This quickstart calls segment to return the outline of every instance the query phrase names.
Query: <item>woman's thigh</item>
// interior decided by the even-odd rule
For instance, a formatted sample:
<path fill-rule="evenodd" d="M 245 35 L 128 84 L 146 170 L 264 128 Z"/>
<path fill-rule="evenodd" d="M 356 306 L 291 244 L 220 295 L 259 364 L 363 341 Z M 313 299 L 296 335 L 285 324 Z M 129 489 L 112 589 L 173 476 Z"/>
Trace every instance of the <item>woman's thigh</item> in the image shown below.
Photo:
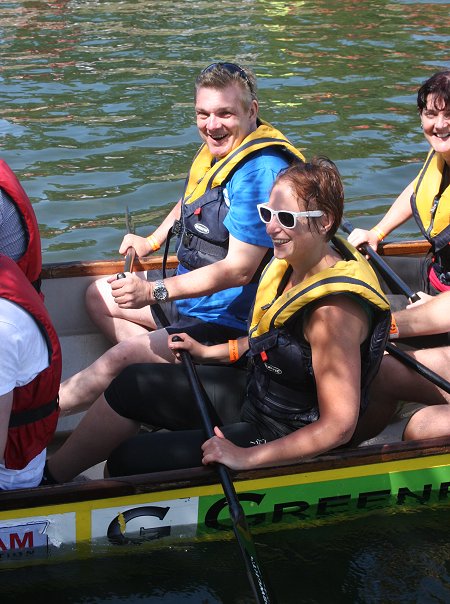
<path fill-rule="evenodd" d="M 202 452 L 201 447 L 206 439 L 203 429 L 164 432 L 142 433 L 121 444 L 109 457 L 107 463 L 107 468 L 109 476 L 122 476 L 190 468 L 202 466 Z M 242 422 L 222 427 L 225 436 L 238 446 L 245 447 L 253 446 L 258 440 L 259 434 L 255 426 L 248 423 Z"/>
<path fill-rule="evenodd" d="M 125 369 L 111 384 L 105 393 L 106 399 L 112 408 L 118 413 L 123 416 L 157 428 L 165 428 L 171 430 L 181 430 L 201 427 L 201 418 L 198 408 L 183 367 L 178 364 L 135 364 Z M 238 368 L 215 366 L 197 366 L 197 373 L 212 404 L 211 410 L 213 423 L 221 425 L 239 421 L 246 388 L 246 372 Z"/>

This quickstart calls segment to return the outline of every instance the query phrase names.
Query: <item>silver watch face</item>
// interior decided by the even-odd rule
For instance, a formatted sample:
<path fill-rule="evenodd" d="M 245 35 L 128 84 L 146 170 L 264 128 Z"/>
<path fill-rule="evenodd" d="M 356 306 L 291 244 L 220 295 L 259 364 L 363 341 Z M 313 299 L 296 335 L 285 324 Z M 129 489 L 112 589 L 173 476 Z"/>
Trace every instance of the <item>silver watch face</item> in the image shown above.
<path fill-rule="evenodd" d="M 168 296 L 168 291 L 165 286 L 163 282 L 164 281 L 156 281 L 153 289 L 153 293 L 155 300 L 159 301 L 163 301 L 167 300 Z"/>

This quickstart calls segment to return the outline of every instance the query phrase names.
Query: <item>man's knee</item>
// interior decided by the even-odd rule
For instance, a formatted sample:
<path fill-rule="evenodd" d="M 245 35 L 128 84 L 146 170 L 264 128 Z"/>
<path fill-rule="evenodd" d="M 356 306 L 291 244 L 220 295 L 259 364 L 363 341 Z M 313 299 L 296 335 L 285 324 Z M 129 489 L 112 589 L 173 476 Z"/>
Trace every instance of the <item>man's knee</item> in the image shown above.
<path fill-rule="evenodd" d="M 103 299 L 103 297 L 100 293 L 98 286 L 99 284 L 99 279 L 91 283 L 87 288 L 85 294 L 85 300 L 87 308 L 94 308 L 98 303 L 98 301 Z"/>
<path fill-rule="evenodd" d="M 439 404 L 421 408 L 412 415 L 404 430 L 403 439 L 407 441 L 412 440 L 420 440 L 430 438 L 435 438 L 450 435 L 450 406 L 447 404 Z"/>
<path fill-rule="evenodd" d="M 167 343 L 168 337 L 167 333 L 164 328 L 150 333 L 129 338 L 123 340 L 105 352 L 103 356 L 104 363 L 109 374 L 115 377 L 123 370 L 130 365 L 138 363 L 154 363 L 165 362 L 174 363 L 176 360 Z"/>
<path fill-rule="evenodd" d="M 450 346 L 444 346 L 437 348 L 417 350 L 411 353 L 416 360 L 447 380 L 450 378 Z"/>
<path fill-rule="evenodd" d="M 111 304 L 108 304 L 108 295 L 110 302 L 112 299 L 110 285 L 107 282 L 106 278 L 100 278 L 91 283 L 87 288 L 85 294 L 85 303 L 88 313 L 95 318 L 96 314 L 108 312 L 108 314 L 111 314 Z"/>
<path fill-rule="evenodd" d="M 420 439 L 420 436 L 418 436 L 418 424 L 416 416 L 412 416 L 409 420 L 407 424 L 404 429 L 402 440 L 407 441 Z"/>

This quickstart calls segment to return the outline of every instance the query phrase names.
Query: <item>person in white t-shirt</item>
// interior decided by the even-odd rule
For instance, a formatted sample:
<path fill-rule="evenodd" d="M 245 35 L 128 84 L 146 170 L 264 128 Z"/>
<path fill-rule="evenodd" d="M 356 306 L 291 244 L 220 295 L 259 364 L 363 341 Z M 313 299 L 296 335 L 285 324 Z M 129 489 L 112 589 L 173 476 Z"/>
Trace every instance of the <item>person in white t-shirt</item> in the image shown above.
<path fill-rule="evenodd" d="M 5 468 L 3 455 L 6 442 L 9 420 L 13 399 L 13 392 L 14 388 L 28 384 L 43 370 L 49 365 L 49 356 L 46 342 L 37 324 L 30 314 L 16 304 L 0 297 L 0 339 L 2 343 L 0 369 L 0 489 L 24 488 L 36 486 L 41 482 L 46 453 L 46 449 L 32 459 L 24 469 L 16 470 Z"/>
<path fill-rule="evenodd" d="M 34 487 L 41 483 L 44 467 L 47 447 L 56 429 L 59 413 L 58 395 L 62 370 L 61 350 L 58 337 L 41 297 L 20 268 L 12 259 L 0 254 L 0 339 L 1 343 L 0 362 L 0 489 L 10 489 Z"/>

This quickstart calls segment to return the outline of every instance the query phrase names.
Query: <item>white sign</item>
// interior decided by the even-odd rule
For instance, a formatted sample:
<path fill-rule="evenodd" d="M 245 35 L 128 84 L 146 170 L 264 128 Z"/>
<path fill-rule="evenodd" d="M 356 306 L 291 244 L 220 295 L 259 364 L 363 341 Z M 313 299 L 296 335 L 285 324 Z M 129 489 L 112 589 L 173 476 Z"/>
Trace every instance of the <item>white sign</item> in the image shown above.
<path fill-rule="evenodd" d="M 145 503 L 132 506 L 124 506 L 93 510 L 91 518 L 92 528 L 92 539 L 108 537 L 111 541 L 119 543 L 151 539 L 156 539 L 169 536 L 182 535 L 189 537 L 195 535 L 198 519 L 198 497 Z"/>

